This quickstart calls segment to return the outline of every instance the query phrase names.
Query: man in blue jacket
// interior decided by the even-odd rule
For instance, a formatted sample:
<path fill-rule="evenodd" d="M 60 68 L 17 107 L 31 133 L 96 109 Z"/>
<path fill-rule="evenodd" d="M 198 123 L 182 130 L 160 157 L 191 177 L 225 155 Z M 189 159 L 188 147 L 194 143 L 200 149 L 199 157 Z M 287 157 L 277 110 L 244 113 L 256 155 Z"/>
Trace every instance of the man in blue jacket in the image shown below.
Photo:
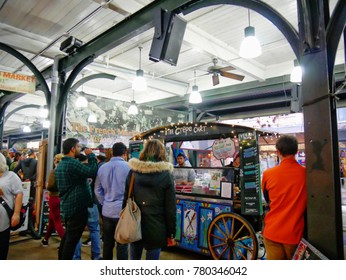
<path fill-rule="evenodd" d="M 127 161 L 127 148 L 123 143 L 119 142 L 114 144 L 112 148 L 113 156 L 110 161 L 104 164 L 99 168 L 95 184 L 95 193 L 98 200 L 102 206 L 103 226 L 103 239 L 104 243 L 103 250 L 103 260 L 113 260 L 113 249 L 115 245 L 114 233 L 119 220 L 119 215 L 122 209 L 122 205 L 124 196 L 126 178 L 130 170 Z M 117 244 L 117 260 L 128 260 L 128 244 Z"/>

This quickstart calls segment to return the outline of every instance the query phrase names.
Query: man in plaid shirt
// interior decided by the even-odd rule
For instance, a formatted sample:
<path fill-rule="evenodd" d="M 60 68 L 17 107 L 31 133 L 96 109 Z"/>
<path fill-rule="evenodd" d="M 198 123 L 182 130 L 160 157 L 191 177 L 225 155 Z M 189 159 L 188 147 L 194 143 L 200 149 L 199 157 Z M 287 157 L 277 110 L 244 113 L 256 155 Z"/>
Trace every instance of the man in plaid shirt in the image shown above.
<path fill-rule="evenodd" d="M 81 237 L 87 223 L 88 215 L 88 207 L 92 207 L 93 205 L 90 186 L 87 178 L 95 177 L 97 173 L 97 159 L 89 148 L 84 151 L 88 159 L 88 164 L 82 164 L 78 159 L 82 148 L 78 140 L 74 138 L 69 138 L 64 141 L 63 146 L 63 152 L 64 156 L 55 170 L 55 176 L 61 201 L 61 208 L 65 223 L 66 230 L 61 242 L 59 250 L 59 259 L 72 259 L 77 244 Z"/>

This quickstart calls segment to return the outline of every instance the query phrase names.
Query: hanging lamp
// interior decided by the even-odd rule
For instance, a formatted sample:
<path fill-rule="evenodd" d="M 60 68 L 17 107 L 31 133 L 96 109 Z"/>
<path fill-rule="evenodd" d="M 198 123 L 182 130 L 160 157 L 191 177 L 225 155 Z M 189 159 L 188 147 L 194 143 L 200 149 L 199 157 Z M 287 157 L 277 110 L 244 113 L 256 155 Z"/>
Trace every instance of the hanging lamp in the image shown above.
<path fill-rule="evenodd" d="M 83 97 L 84 92 L 83 88 L 84 82 L 82 85 L 82 90 L 75 103 L 75 104 L 77 108 L 84 108 L 88 107 L 88 101 L 84 95 Z M 84 77 L 84 75 L 82 75 L 82 80 Z"/>
<path fill-rule="evenodd" d="M 293 84 L 294 83 L 300 84 L 302 81 L 302 67 L 299 65 L 298 60 L 294 60 L 294 67 L 290 75 L 290 80 Z"/>
<path fill-rule="evenodd" d="M 91 113 L 88 118 L 88 122 L 91 123 L 96 123 L 97 121 L 97 116 L 95 114 Z"/>
<path fill-rule="evenodd" d="M 248 18 L 249 26 L 245 28 L 244 33 L 245 31 L 245 37 L 242 42 L 240 48 L 239 55 L 244 58 L 254 58 L 260 56 L 262 53 L 262 51 L 260 43 L 256 37 L 255 36 L 255 29 L 254 27 L 250 25 L 250 11 L 248 8 Z"/>
<path fill-rule="evenodd" d="M 23 121 L 22 130 L 24 133 L 30 133 L 31 131 L 31 129 L 28 123 L 28 119 L 26 116 Z"/>
<path fill-rule="evenodd" d="M 132 100 L 129 108 L 128 109 L 128 114 L 131 115 L 137 115 L 138 113 L 138 108 L 134 99 L 134 90 L 133 92 L 133 100 Z"/>
<path fill-rule="evenodd" d="M 139 59 L 139 68 L 136 72 L 136 76 L 132 84 L 132 89 L 138 91 L 145 91 L 147 88 L 147 83 L 144 77 L 144 72 L 141 68 L 141 55 L 142 47 L 139 47 L 139 54 L 140 52 Z"/>
<path fill-rule="evenodd" d="M 40 106 L 39 114 L 42 119 L 46 119 L 48 117 L 48 113 L 49 113 L 47 108 L 45 107 L 47 106 Z"/>
<path fill-rule="evenodd" d="M 202 102 L 202 98 L 198 90 L 198 86 L 196 84 L 196 71 L 194 71 L 194 86 L 193 84 L 192 89 L 189 99 L 189 103 L 196 104 L 200 103 Z"/>

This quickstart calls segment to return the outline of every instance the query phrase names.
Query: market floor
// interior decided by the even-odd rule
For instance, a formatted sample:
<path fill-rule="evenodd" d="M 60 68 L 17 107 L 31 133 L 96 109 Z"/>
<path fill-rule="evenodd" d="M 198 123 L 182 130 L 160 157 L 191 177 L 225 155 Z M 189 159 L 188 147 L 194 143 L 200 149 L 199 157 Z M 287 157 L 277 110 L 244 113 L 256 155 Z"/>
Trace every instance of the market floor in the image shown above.
<path fill-rule="evenodd" d="M 58 251 L 57 249 L 61 240 L 56 236 L 52 236 L 49 241 L 49 246 L 45 248 L 41 246 L 41 239 L 35 240 L 28 236 L 15 235 L 11 237 L 11 242 L 8 256 L 7 260 L 57 260 Z M 178 248 L 169 248 L 164 250 L 163 250 L 160 256 L 160 260 L 211 260 L 211 257 L 206 256 L 192 252 Z M 91 252 L 90 247 L 82 247 L 82 260 L 91 260 Z M 343 235 L 344 243 L 344 258 L 346 261 L 346 231 Z"/>
<path fill-rule="evenodd" d="M 11 242 L 8 256 L 8 260 L 58 260 L 58 247 L 60 242 L 60 238 L 56 236 L 50 238 L 48 247 L 41 247 L 41 239 L 35 240 L 28 236 L 22 236 L 16 235 L 11 237 Z M 208 260 L 212 258 L 210 257 L 198 254 L 177 248 L 169 248 L 161 252 L 160 258 L 162 260 Z M 91 251 L 90 247 L 82 247 L 82 260 L 91 260 Z"/>

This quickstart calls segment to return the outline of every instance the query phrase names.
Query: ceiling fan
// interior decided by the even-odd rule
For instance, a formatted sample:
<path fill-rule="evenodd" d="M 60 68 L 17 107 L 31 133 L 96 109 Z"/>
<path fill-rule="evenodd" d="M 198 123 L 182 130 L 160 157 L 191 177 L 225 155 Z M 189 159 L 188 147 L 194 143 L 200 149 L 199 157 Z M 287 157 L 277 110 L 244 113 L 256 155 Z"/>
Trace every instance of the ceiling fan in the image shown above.
<path fill-rule="evenodd" d="M 213 86 L 217 85 L 220 83 L 219 76 L 220 75 L 224 77 L 241 81 L 245 78 L 243 77 L 245 76 L 227 72 L 228 71 L 235 70 L 235 68 L 231 66 L 222 67 L 217 65 L 218 61 L 218 59 L 217 58 L 213 58 L 212 63 L 213 61 L 213 65 L 209 67 L 208 67 L 207 71 L 208 73 L 200 76 L 202 76 L 212 74 L 212 78 Z"/>

